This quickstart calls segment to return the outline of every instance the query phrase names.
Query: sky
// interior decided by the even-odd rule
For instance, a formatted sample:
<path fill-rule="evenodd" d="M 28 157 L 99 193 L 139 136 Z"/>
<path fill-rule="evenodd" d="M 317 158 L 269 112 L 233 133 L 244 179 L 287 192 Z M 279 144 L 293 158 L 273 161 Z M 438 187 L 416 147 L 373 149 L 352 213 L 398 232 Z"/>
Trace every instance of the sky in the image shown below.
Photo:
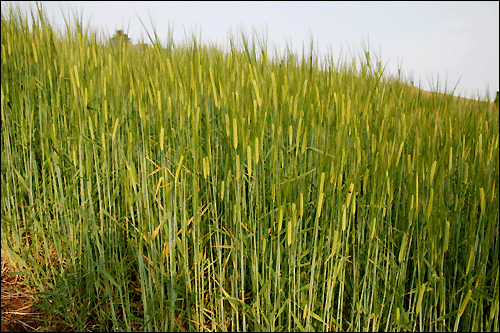
<path fill-rule="evenodd" d="M 251 41 L 254 36 L 267 43 L 267 55 L 278 54 L 281 58 L 288 48 L 300 58 L 304 49 L 308 56 L 312 40 L 315 53 L 320 61 L 326 57 L 345 63 L 354 56 L 359 57 L 367 49 L 373 61 L 380 60 L 388 74 L 397 76 L 399 68 L 404 78 L 425 90 L 453 93 L 457 96 L 485 99 L 488 93 L 492 101 L 499 88 L 499 2 L 461 2 L 414 1 L 408 2 L 364 2 L 264 1 L 260 2 L 216 1 L 204 2 L 160 1 L 40 1 L 54 29 L 65 27 L 65 18 L 73 22 L 75 12 L 85 25 L 109 38 L 118 30 L 124 30 L 134 43 L 148 40 L 146 31 L 152 34 L 154 26 L 160 41 L 166 44 L 170 32 L 175 43 L 180 45 L 191 42 L 194 35 L 198 43 L 218 45 L 221 49 L 228 50 L 231 36 L 238 42 L 241 32 Z M 34 1 L 18 2 L 22 9 L 35 5 Z M 4 15 L 11 2 L 2 1 L 1 8 Z"/>

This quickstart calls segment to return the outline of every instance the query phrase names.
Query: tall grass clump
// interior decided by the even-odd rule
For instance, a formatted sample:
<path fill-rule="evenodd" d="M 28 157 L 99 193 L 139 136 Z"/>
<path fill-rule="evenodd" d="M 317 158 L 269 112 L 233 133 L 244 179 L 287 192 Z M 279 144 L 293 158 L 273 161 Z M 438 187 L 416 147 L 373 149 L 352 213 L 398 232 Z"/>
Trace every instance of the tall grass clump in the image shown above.
<path fill-rule="evenodd" d="M 31 11 L 32 26 L 16 7 L 1 15 L 1 229 L 2 247 L 35 289 L 41 307 L 77 330 L 206 331 L 362 331 L 437 331 L 499 331 L 499 116 L 486 105 L 460 103 L 448 95 L 423 96 L 401 77 L 389 77 L 367 51 L 344 59 L 328 56 L 323 64 L 312 52 L 300 58 L 290 52 L 281 59 L 271 57 L 264 46 L 257 47 L 245 37 L 231 39 L 229 51 L 203 45 L 195 38 L 179 47 L 169 36 L 166 45 L 155 39 L 152 48 L 105 42 L 78 21 L 62 35 L 52 29 L 40 7 Z"/>

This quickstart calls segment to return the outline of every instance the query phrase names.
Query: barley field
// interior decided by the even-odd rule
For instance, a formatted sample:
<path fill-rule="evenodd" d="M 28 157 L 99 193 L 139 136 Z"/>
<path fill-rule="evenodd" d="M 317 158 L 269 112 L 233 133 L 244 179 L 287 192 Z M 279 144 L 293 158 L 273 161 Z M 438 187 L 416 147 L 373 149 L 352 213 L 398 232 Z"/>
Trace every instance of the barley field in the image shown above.
<path fill-rule="evenodd" d="M 365 49 L 356 54 L 319 59 L 312 46 L 300 56 L 290 52 L 280 58 L 254 39 L 241 34 L 230 40 L 228 50 L 204 45 L 194 37 L 180 46 L 169 39 L 163 44 L 155 31 L 151 34 L 152 48 L 110 42 L 87 27 L 76 16 L 63 33 L 54 31 L 40 7 L 26 14 L 13 7 L 1 19 L 1 249 L 32 287 L 45 321 L 56 319 L 79 331 L 499 331 L 499 109 L 490 110 L 488 101 L 457 101 L 451 94 L 420 94 L 406 77 L 385 74 L 383 64 Z"/>

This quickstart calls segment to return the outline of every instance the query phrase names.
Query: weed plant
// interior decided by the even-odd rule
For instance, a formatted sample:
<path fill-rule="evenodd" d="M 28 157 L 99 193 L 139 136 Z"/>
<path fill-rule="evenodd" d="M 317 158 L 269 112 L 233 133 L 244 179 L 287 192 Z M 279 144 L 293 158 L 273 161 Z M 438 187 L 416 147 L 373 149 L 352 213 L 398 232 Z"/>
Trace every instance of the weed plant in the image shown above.
<path fill-rule="evenodd" d="M 366 49 L 356 56 L 335 59 L 330 55 L 320 62 L 313 49 L 301 58 L 289 51 L 283 58 L 268 56 L 266 47 L 250 43 L 245 35 L 231 39 L 229 51 L 202 45 L 194 37 L 183 45 L 174 44 L 170 34 L 165 45 L 153 34 L 151 48 L 103 41 L 78 20 L 61 35 L 52 29 L 40 7 L 31 11 L 32 25 L 16 7 L 1 18 L 1 246 L 38 292 L 41 307 L 77 330 L 218 331 L 499 331 L 499 115 L 484 102 L 458 103 L 450 94 L 424 96 L 403 78 L 385 75 L 380 61 L 374 61 Z"/>

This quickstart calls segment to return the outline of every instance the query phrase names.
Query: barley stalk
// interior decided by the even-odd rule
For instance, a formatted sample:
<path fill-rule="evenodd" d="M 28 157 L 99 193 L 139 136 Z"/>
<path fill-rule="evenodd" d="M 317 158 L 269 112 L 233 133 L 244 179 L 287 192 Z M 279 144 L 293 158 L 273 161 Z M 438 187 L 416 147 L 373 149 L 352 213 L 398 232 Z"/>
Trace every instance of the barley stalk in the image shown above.
<path fill-rule="evenodd" d="M 282 58 L 268 59 L 266 47 L 249 42 L 244 35 L 230 40 L 230 51 L 208 46 L 195 39 L 182 45 L 151 32 L 153 48 L 116 42 L 81 28 L 81 21 L 58 34 L 48 25 L 42 9 L 33 11 L 30 24 L 14 6 L 12 11 L 2 11 L 1 83 L 2 209 L 2 254 L 17 265 L 29 284 L 49 293 L 64 293 L 64 297 L 40 297 L 41 302 L 79 330 L 158 331 L 244 331 L 248 330 L 291 331 L 448 331 L 498 331 L 498 211 L 499 155 L 498 112 L 482 112 L 485 101 L 467 102 L 436 94 L 429 99 L 399 77 L 391 77 L 367 50 L 344 62 L 329 55 L 320 60 L 312 46 L 310 56 L 300 60 L 290 50 Z M 87 303 L 100 311 L 89 319 Z M 71 308 L 74 316 L 64 314 Z"/>
<path fill-rule="evenodd" d="M 237 126 L 237 122 L 236 118 L 233 118 L 233 146 L 235 150 L 237 149 L 238 145 L 238 137 Z"/>
<path fill-rule="evenodd" d="M 480 202 L 481 212 L 485 212 L 486 210 L 486 203 L 484 189 L 482 186 L 480 189 Z"/>

